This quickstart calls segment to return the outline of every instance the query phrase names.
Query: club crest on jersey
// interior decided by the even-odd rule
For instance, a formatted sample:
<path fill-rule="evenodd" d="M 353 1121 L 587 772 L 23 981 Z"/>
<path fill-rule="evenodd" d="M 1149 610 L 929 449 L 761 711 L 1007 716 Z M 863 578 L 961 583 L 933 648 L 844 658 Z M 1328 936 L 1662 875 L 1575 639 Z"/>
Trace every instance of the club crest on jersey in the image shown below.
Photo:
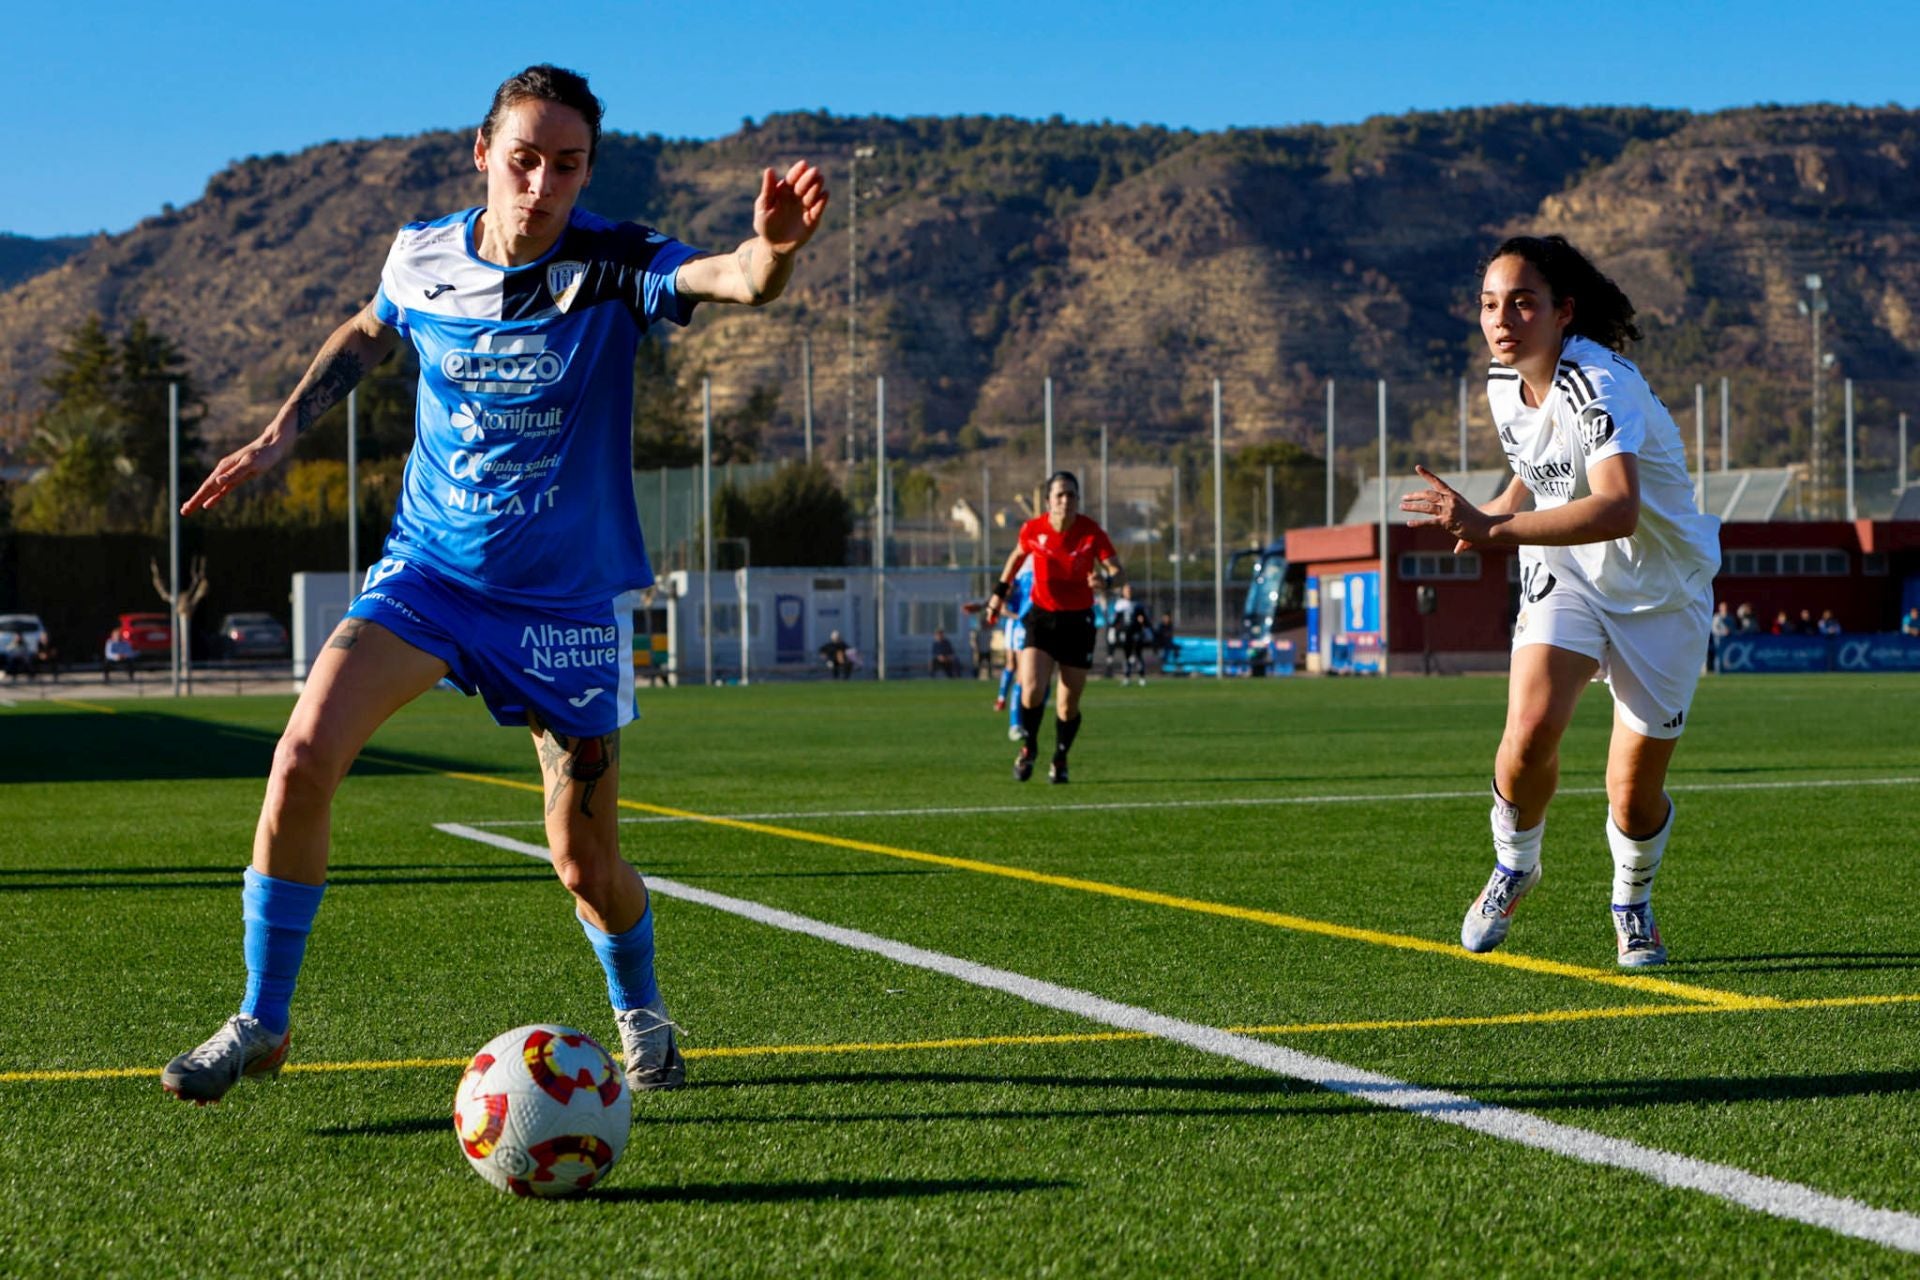
<path fill-rule="evenodd" d="M 1615 433 L 1615 425 L 1609 414 L 1598 405 L 1589 405 L 1580 412 L 1580 430 L 1585 452 L 1590 454 L 1609 441 Z"/>
<path fill-rule="evenodd" d="M 569 260 L 553 263 L 547 269 L 547 287 L 558 310 L 566 313 L 576 298 L 586 272 L 585 263 Z"/>

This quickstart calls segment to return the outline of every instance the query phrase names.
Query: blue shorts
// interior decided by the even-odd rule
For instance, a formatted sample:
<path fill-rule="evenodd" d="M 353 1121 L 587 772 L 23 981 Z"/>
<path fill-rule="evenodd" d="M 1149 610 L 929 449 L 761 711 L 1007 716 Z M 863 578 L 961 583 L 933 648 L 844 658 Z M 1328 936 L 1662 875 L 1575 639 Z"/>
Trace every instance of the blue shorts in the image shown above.
<path fill-rule="evenodd" d="M 604 736 L 635 719 L 631 597 L 624 595 L 603 603 L 537 606 L 500 601 L 416 563 L 389 557 L 372 566 L 347 616 L 379 624 L 410 645 L 446 662 L 449 682 L 470 696 L 478 692 L 499 725 L 526 727 L 530 711 L 547 727 L 570 737 Z"/>

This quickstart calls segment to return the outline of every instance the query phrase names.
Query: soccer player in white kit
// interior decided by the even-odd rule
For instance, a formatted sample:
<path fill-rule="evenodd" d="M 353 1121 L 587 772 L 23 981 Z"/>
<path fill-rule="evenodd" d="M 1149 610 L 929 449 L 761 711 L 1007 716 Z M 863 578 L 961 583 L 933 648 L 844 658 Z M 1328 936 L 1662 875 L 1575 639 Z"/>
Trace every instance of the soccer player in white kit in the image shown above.
<path fill-rule="evenodd" d="M 1523 597 L 1514 630 L 1506 726 L 1496 759 L 1491 816 L 1496 867 L 1462 923 L 1462 945 L 1471 952 L 1488 952 L 1505 940 L 1516 904 L 1538 883 L 1546 813 L 1559 779 L 1559 744 L 1581 694 L 1595 675 L 1605 676 L 1614 700 L 1614 722 L 1607 769 L 1607 838 L 1614 862 L 1612 914 L 1620 966 L 1663 964 L 1668 955 L 1651 908 L 1651 888 L 1673 827 L 1674 808 L 1664 783 L 1699 677 L 1710 625 L 1712 581 L 1719 565 L 1718 521 L 1698 511 L 1677 426 L 1635 366 L 1619 351 L 1640 335 L 1628 297 L 1564 238 L 1522 236 L 1500 244 L 1484 270 L 1478 315 L 1494 361 L 1488 373 L 1489 408 L 1516 478 L 1483 511 L 1423 467 L 1415 468 L 1430 487 L 1401 499 L 1414 527 L 1440 527 L 1457 537 L 1456 552 L 1475 545 L 1518 546 Z"/>

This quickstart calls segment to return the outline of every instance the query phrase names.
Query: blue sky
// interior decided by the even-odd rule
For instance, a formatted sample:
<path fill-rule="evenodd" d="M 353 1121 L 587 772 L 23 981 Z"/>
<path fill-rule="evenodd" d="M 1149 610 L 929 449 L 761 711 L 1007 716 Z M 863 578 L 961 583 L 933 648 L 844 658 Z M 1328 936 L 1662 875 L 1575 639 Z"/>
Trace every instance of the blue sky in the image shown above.
<path fill-rule="evenodd" d="M 1436 3 L 1045 3 L 724 3 L 665 5 L 592 0 L 482 6 L 331 0 L 321 5 L 10 0 L 0 6 L 0 46 L 8 51 L 13 170 L 0 185 L 0 230 L 35 236 L 123 229 L 167 203 L 188 204 L 230 160 L 334 140 L 475 125 L 499 79 L 529 62 L 552 61 L 588 72 L 615 129 L 712 138 L 778 110 L 823 108 L 844 114 L 1002 114 L 1196 127 L 1352 122 L 1376 114 L 1510 102 L 1661 105 L 1707 110 L 1765 102 L 1914 103 L 1920 4 L 1883 2 L 1619 3 L 1543 6 Z"/>

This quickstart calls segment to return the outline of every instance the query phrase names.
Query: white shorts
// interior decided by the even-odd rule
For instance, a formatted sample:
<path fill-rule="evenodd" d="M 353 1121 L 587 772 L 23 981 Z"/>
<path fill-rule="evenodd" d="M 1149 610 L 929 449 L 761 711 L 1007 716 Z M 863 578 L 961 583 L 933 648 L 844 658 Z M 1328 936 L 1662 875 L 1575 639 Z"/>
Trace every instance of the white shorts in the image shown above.
<path fill-rule="evenodd" d="M 1514 627 L 1513 649 L 1541 643 L 1586 655 L 1600 662 L 1597 676 L 1606 678 L 1622 723 L 1649 739 L 1679 738 L 1703 668 L 1711 622 L 1711 592 L 1705 592 L 1684 608 L 1646 613 L 1618 613 L 1599 606 L 1598 598 L 1578 584 L 1561 579 L 1540 600 L 1524 601 Z"/>

